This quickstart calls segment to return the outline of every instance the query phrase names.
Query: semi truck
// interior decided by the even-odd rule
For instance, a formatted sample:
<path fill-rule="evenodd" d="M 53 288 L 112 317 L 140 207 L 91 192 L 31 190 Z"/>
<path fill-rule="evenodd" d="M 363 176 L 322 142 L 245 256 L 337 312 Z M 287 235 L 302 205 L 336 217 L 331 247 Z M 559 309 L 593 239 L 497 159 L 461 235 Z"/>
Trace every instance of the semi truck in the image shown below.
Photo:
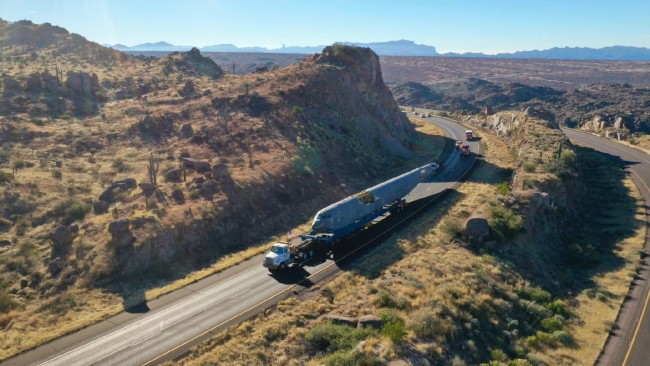
<path fill-rule="evenodd" d="M 346 239 L 367 227 L 371 226 L 374 221 L 388 213 L 393 214 L 402 210 L 406 204 L 405 196 L 420 182 L 434 173 L 440 168 L 439 164 L 434 162 L 415 169 L 345 198 L 318 211 L 313 220 L 310 233 L 298 235 L 287 243 L 282 242 L 274 243 L 271 250 L 264 258 L 263 265 L 272 272 L 282 271 L 295 266 L 301 266 L 315 255 L 330 253 L 335 247 Z"/>
<path fill-rule="evenodd" d="M 474 137 L 473 131 L 471 130 L 466 130 L 465 133 L 465 137 L 466 141 L 472 141 Z"/>

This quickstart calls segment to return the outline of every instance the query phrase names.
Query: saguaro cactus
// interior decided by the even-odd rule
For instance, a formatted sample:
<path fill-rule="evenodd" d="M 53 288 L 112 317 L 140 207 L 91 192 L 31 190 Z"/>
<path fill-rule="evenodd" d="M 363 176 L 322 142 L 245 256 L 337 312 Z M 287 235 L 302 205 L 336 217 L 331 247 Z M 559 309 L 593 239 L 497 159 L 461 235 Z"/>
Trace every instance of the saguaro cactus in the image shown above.
<path fill-rule="evenodd" d="M 152 152 L 150 155 L 149 162 L 147 167 L 149 176 L 150 183 L 157 185 L 157 176 L 159 168 L 159 162 L 155 161 L 153 154 Z"/>

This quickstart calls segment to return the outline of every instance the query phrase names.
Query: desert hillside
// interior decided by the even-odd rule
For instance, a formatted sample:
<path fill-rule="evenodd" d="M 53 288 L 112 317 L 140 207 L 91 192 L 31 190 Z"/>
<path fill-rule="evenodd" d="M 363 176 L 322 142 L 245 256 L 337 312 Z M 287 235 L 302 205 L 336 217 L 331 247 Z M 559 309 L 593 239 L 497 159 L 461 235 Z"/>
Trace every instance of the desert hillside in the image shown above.
<path fill-rule="evenodd" d="M 166 284 L 231 253 L 235 253 L 307 221 L 320 207 L 432 157 L 419 155 L 422 140 L 384 85 L 378 57 L 368 49 L 335 45 L 294 65 L 239 76 L 228 74 L 196 49 L 155 59 L 136 58 L 96 44 L 56 26 L 23 21 L 12 23 L 0 21 L 0 67 L 3 71 L 0 98 L 0 325 L 1 358 L 89 323 L 143 299 L 146 290 Z"/>
<path fill-rule="evenodd" d="M 343 266 L 345 273 L 330 281 L 305 290 L 298 299 L 289 299 L 247 322 L 194 348 L 190 355 L 179 361 L 183 365 L 229 364 L 236 365 L 288 364 L 292 365 L 592 365 L 601 350 L 640 263 L 639 252 L 645 238 L 644 203 L 619 165 L 595 152 L 571 145 L 547 112 L 532 108 L 525 111 L 505 111 L 494 114 L 465 116 L 463 122 L 474 129 L 484 145 L 483 160 L 462 187 L 441 199 L 435 206 L 373 249 Z M 608 200 L 588 199 L 608 195 Z"/>
<path fill-rule="evenodd" d="M 410 82 L 391 87 L 396 99 L 400 105 L 415 106 L 464 113 L 479 113 L 490 114 L 494 112 L 514 109 L 523 111 L 528 107 L 539 107 L 552 113 L 559 123 L 596 132 L 618 132 L 624 134 L 631 132 L 650 132 L 650 91 L 648 87 L 625 84 L 591 84 L 568 90 L 556 89 L 550 87 L 532 86 L 519 83 L 510 83 L 502 84 L 475 78 L 470 78 L 462 81 L 450 83 L 425 84 L 418 82 Z"/>

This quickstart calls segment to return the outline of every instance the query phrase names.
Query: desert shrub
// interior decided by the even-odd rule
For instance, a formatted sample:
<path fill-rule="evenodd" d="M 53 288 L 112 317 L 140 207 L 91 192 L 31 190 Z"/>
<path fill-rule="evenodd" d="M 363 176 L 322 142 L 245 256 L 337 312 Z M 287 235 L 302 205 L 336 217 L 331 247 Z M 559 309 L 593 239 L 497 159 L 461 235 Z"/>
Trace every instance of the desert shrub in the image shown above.
<path fill-rule="evenodd" d="M 20 169 L 22 169 L 26 167 L 26 165 L 25 161 L 21 160 L 17 160 L 13 162 L 12 167 L 17 170 Z"/>
<path fill-rule="evenodd" d="M 444 240 L 448 242 L 455 239 L 461 238 L 463 230 L 462 224 L 459 220 L 447 219 L 441 225 L 441 230 L 443 234 Z"/>
<path fill-rule="evenodd" d="M 570 150 L 563 150 L 560 155 L 560 160 L 564 165 L 568 166 L 572 166 L 575 162 L 576 158 L 576 154 L 574 151 Z"/>
<path fill-rule="evenodd" d="M 0 293 L 0 313 L 6 313 L 13 309 L 17 306 L 17 304 L 11 295 L 3 291 L 1 292 Z"/>
<path fill-rule="evenodd" d="M 630 144 L 633 145 L 637 145 L 637 141 L 633 138 L 632 137 L 629 141 Z"/>
<path fill-rule="evenodd" d="M 62 178 L 62 172 L 59 170 L 55 170 L 51 172 L 54 179 L 61 180 Z"/>
<path fill-rule="evenodd" d="M 117 158 L 112 161 L 112 166 L 116 171 L 120 172 L 123 172 L 128 171 L 129 167 L 128 166 L 122 158 Z"/>
<path fill-rule="evenodd" d="M 408 328 L 412 330 L 418 338 L 425 338 L 434 339 L 442 343 L 448 339 L 454 339 L 458 329 L 452 322 L 450 319 L 441 317 L 432 309 L 427 308 L 423 308 L 414 312 L 408 320 Z"/>
<path fill-rule="evenodd" d="M 490 351 L 490 356 L 493 361 L 506 362 L 508 361 L 508 357 L 506 353 L 503 350 L 499 349 L 494 349 Z"/>
<path fill-rule="evenodd" d="M 574 342 L 573 337 L 567 332 L 563 330 L 555 330 L 551 335 L 554 340 L 565 345 L 572 345 Z"/>
<path fill-rule="evenodd" d="M 14 178 L 13 174 L 6 172 L 0 171 L 0 184 L 3 183 L 10 182 Z"/>
<path fill-rule="evenodd" d="M 549 332 L 558 331 L 563 329 L 564 325 L 561 317 L 557 315 L 555 315 L 555 316 L 543 319 L 542 318 L 541 325 L 543 330 Z"/>
<path fill-rule="evenodd" d="M 355 366 L 359 365 L 368 366 L 375 366 L 384 365 L 384 363 L 378 358 L 376 356 L 358 352 L 356 351 L 349 352 L 343 351 L 338 351 L 326 357 L 322 360 L 322 363 L 327 366 Z"/>
<path fill-rule="evenodd" d="M 525 172 L 535 172 L 536 168 L 536 166 L 534 163 L 530 162 L 525 162 L 522 166 Z"/>
<path fill-rule="evenodd" d="M 33 200 L 26 199 L 22 198 L 20 193 L 16 191 L 12 190 L 5 190 L 0 198 L 0 209 L 6 217 L 10 217 L 13 215 L 24 215 L 29 213 L 35 209 L 35 205 Z"/>
<path fill-rule="evenodd" d="M 401 309 L 406 309 L 410 307 L 407 299 L 396 295 L 386 290 L 381 289 L 383 290 L 379 290 L 373 300 L 374 304 L 379 307 L 383 307 Z"/>
<path fill-rule="evenodd" d="M 13 222 L 10 220 L 0 217 L 0 232 L 7 231 L 13 226 Z"/>
<path fill-rule="evenodd" d="M 54 314 L 61 315 L 65 315 L 68 311 L 76 309 L 81 307 L 86 304 L 76 298 L 71 294 L 64 293 L 56 296 L 48 300 L 39 307 L 39 311 L 45 312 L 46 311 Z"/>
<path fill-rule="evenodd" d="M 91 205 L 76 199 L 71 198 L 62 201 L 57 204 L 53 210 L 53 215 L 61 218 L 61 224 L 68 225 L 75 221 L 82 220 L 89 211 L 90 213 Z"/>
<path fill-rule="evenodd" d="M 508 182 L 506 181 L 502 181 L 504 182 L 501 182 L 496 185 L 496 189 L 497 193 L 503 195 L 507 195 L 510 191 L 510 187 Z"/>
<path fill-rule="evenodd" d="M 15 227 L 16 235 L 20 236 L 24 235 L 27 231 L 28 229 L 32 227 L 32 223 L 30 219 L 26 217 L 20 217 L 16 222 Z"/>
<path fill-rule="evenodd" d="M 11 153 L 8 151 L 3 149 L 1 150 L 0 151 L 0 163 L 5 163 L 9 161 L 11 156 Z"/>
<path fill-rule="evenodd" d="M 399 316 L 397 312 L 391 309 L 387 309 L 381 311 L 378 316 L 383 320 L 384 324 L 381 330 L 381 335 L 390 339 L 397 344 L 400 344 L 403 340 L 407 333 L 405 329 L 404 320 Z"/>
<path fill-rule="evenodd" d="M 553 315 L 553 312 L 548 310 L 547 308 L 542 305 L 532 301 L 522 299 L 517 303 L 520 309 L 522 314 L 529 323 L 537 323 L 542 319 L 547 318 Z"/>
<path fill-rule="evenodd" d="M 496 205 L 491 208 L 491 217 L 489 221 L 491 228 L 502 237 L 511 239 L 515 237 L 517 233 L 523 229 L 524 221 L 522 216 L 517 214 L 512 210 L 503 206 Z"/>
<path fill-rule="evenodd" d="M 189 196 L 188 194 L 190 200 L 195 200 L 201 197 L 199 191 L 195 190 L 193 190 L 189 192 Z"/>
<path fill-rule="evenodd" d="M 569 317 L 573 316 L 568 306 L 563 300 L 558 299 L 554 301 L 547 304 L 546 307 L 549 310 L 564 317 Z"/>
<path fill-rule="evenodd" d="M 333 290 L 330 287 L 326 287 L 321 290 L 321 295 L 328 299 L 328 301 L 329 303 L 333 303 L 335 298 L 335 294 Z"/>
<path fill-rule="evenodd" d="M 292 108 L 292 112 L 294 115 L 298 115 L 303 113 L 304 111 L 305 110 L 301 107 L 299 106 L 295 106 Z"/>
<path fill-rule="evenodd" d="M 527 286 L 522 288 L 517 291 L 519 297 L 532 301 L 534 301 L 540 304 L 545 304 L 551 301 L 552 296 L 549 292 L 538 287 Z"/>
<path fill-rule="evenodd" d="M 325 351 L 332 352 L 349 350 L 359 342 L 376 333 L 376 331 L 368 327 L 359 329 L 344 325 L 334 324 L 329 322 L 317 325 L 307 331 L 304 339 L 309 349 L 313 352 L 321 352 Z"/>

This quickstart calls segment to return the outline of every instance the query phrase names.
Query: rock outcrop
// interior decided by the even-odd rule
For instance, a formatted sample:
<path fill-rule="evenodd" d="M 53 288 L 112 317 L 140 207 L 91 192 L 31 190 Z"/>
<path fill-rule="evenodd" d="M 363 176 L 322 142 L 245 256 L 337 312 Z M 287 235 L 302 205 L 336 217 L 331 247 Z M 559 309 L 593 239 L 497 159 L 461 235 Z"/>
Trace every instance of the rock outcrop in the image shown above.
<path fill-rule="evenodd" d="M 142 190 L 144 195 L 148 197 L 152 196 L 155 192 L 156 191 L 156 187 L 154 184 L 147 182 L 143 182 L 138 185 L 141 189 Z"/>
<path fill-rule="evenodd" d="M 108 212 L 109 204 L 109 203 L 105 201 L 99 200 L 93 204 L 93 210 L 94 214 L 99 215 Z"/>
<path fill-rule="evenodd" d="M 347 325 L 352 327 L 356 327 L 358 322 L 357 318 L 343 316 L 341 315 L 329 314 L 324 317 L 327 321 L 328 321 L 334 324 Z"/>
<path fill-rule="evenodd" d="M 358 318 L 357 328 L 361 328 L 368 327 L 379 330 L 383 327 L 383 320 L 380 318 L 376 316 L 372 315 L 366 315 Z"/>
<path fill-rule="evenodd" d="M 64 255 L 68 253 L 72 244 L 73 238 L 72 234 L 68 228 L 64 225 L 59 225 L 49 233 L 53 244 L 52 248 L 52 252 L 57 255 Z"/>
<path fill-rule="evenodd" d="M 134 251 L 133 243 L 135 238 L 130 230 L 129 225 L 130 223 L 128 219 L 122 219 L 111 222 L 108 227 L 108 230 L 111 235 L 111 245 L 115 253 L 117 258 L 123 258 L 127 254 Z"/>

